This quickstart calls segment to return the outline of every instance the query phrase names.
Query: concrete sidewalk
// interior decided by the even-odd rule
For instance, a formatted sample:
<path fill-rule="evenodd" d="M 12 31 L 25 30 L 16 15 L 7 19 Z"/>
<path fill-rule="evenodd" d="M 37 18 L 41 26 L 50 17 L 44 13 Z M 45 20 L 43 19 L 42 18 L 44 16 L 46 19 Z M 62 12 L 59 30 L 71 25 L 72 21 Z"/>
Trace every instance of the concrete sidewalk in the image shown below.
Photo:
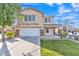
<path fill-rule="evenodd" d="M 31 41 L 27 41 L 30 39 L 26 40 L 25 38 L 25 40 L 21 38 L 14 38 L 16 39 L 6 41 L 7 45 L 7 47 L 11 56 L 40 56 L 40 38 L 38 39 L 32 39 Z M 39 44 L 32 43 L 34 42 L 31 42 L 35 40 L 37 40 L 37 43 Z M 1 45 L 2 45 L 0 42 L 0 47 L 1 49 Z M 3 52 L 2 50 L 1 52 Z"/>

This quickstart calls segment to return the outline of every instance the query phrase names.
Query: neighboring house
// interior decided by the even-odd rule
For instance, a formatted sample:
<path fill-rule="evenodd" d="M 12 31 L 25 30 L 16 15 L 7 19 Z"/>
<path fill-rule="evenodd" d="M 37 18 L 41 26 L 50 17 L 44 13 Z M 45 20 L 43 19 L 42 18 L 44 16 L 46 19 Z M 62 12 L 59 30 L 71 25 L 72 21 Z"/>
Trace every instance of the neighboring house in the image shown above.
<path fill-rule="evenodd" d="M 31 8 L 27 8 L 29 9 L 22 10 L 20 13 L 25 16 L 24 17 L 23 21 L 18 22 L 16 29 L 16 35 L 21 36 L 41 36 L 52 35 L 50 36 L 54 35 L 57 35 L 58 34 L 58 30 L 60 26 L 56 24 L 53 24 L 53 16 L 43 16 L 45 15 L 41 12 Z"/>
<path fill-rule="evenodd" d="M 63 26 L 63 30 L 67 30 L 65 31 L 70 32 L 75 31 L 75 27 L 74 29 L 71 25 L 65 25 L 67 26 Z"/>

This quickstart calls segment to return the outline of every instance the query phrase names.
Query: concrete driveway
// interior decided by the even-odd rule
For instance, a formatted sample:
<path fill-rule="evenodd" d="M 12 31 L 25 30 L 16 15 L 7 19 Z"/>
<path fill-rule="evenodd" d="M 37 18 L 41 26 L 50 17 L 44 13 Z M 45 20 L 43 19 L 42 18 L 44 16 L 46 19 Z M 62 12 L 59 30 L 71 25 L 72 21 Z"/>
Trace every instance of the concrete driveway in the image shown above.
<path fill-rule="evenodd" d="M 20 38 L 16 38 L 9 40 L 6 41 L 7 47 L 6 53 L 10 53 L 9 54 L 9 55 L 14 56 L 40 56 L 40 38 L 38 37 L 22 37 Z M 3 50 L 0 52 L 5 52 Z M 0 44 L 0 46 L 1 46 L 1 45 Z M 0 50 L 1 50 L 1 49 L 0 48 Z M 7 51 L 8 51 L 9 52 L 7 52 Z M 1 55 L 1 54 L 0 53 L 0 55 Z M 6 54 L 5 53 L 5 55 L 6 55 Z"/>

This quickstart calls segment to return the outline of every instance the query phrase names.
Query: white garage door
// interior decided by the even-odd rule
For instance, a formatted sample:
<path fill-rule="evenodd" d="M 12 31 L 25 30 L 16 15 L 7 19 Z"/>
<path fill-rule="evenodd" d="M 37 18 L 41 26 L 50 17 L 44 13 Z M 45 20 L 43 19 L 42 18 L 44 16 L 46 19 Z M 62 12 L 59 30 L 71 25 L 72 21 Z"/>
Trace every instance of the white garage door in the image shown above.
<path fill-rule="evenodd" d="M 20 36 L 40 36 L 40 29 L 38 28 L 21 28 L 20 31 Z"/>

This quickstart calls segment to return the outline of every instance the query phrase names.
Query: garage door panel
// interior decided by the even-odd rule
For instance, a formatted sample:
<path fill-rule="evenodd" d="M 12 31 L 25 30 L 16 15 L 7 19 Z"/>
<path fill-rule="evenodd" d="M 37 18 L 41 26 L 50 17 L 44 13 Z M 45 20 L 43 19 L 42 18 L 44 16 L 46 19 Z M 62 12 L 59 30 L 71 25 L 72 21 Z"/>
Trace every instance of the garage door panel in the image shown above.
<path fill-rule="evenodd" d="M 21 28 L 20 31 L 20 36 L 40 36 L 40 29 L 38 28 Z"/>

